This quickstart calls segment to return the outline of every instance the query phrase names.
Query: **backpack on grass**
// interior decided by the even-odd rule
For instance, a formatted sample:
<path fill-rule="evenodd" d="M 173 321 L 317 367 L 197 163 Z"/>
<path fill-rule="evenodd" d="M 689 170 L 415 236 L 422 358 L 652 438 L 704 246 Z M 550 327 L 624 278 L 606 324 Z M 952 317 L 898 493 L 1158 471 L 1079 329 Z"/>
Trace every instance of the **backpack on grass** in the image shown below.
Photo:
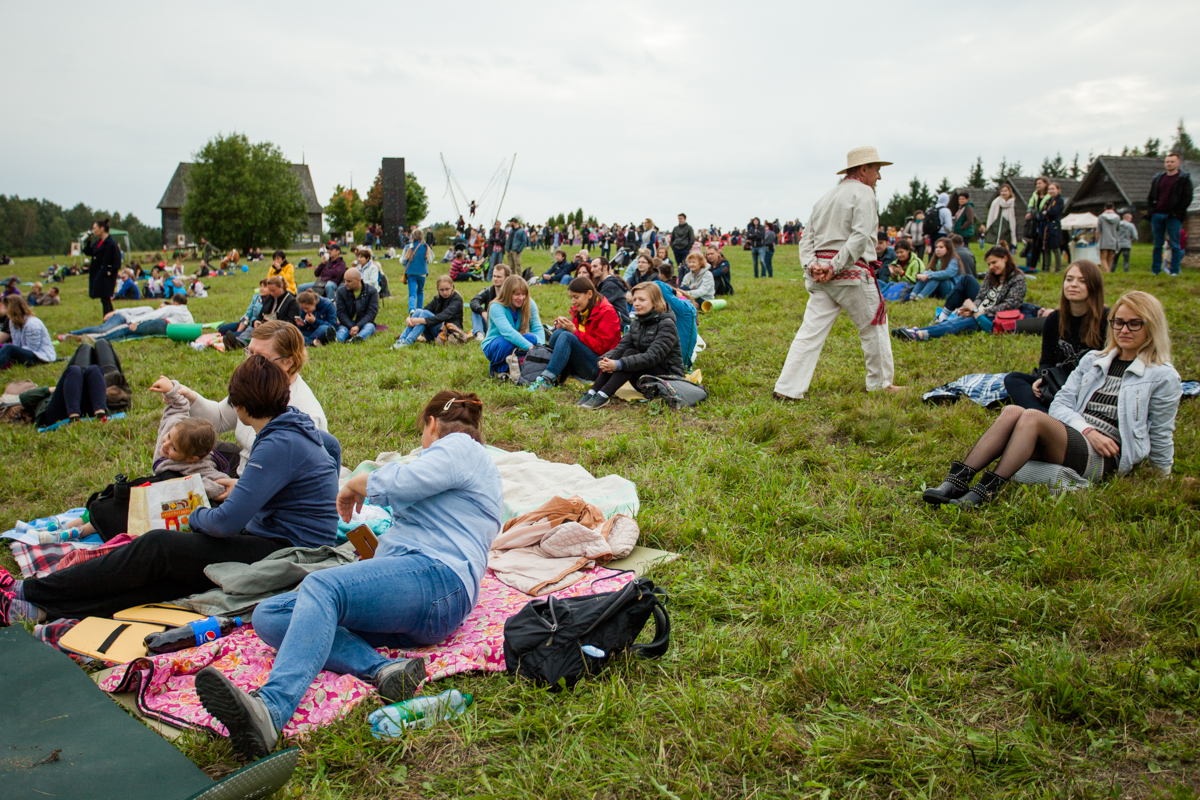
<path fill-rule="evenodd" d="M 522 386 L 527 386 L 533 383 L 547 368 L 554 351 L 546 345 L 535 345 L 528 349 L 521 362 L 520 376 L 516 382 Z"/>
<path fill-rule="evenodd" d="M 708 399 L 708 393 L 702 386 L 682 378 L 671 376 L 657 376 L 647 375 L 638 379 L 636 388 L 649 400 L 661 397 L 669 408 L 676 409 L 696 406 Z"/>
<path fill-rule="evenodd" d="M 646 578 L 637 578 L 618 591 L 563 599 L 550 596 L 533 600 L 504 624 L 504 651 L 507 671 L 528 679 L 541 686 L 573 688 L 584 676 L 597 674 L 616 656 L 625 652 L 654 659 L 666 653 L 670 642 L 670 620 L 665 608 L 667 594 Z M 655 640 L 647 644 L 634 644 L 651 615 L 655 622 Z"/>

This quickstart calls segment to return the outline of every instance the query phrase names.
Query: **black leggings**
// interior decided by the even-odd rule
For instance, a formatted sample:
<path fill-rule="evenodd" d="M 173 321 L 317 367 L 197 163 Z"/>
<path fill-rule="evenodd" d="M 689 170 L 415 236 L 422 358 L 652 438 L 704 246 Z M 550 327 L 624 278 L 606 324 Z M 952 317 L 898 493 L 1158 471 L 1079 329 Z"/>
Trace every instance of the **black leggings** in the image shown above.
<path fill-rule="evenodd" d="M 246 533 L 224 538 L 210 537 L 202 533 L 154 530 L 102 556 L 45 576 L 24 581 L 22 591 L 25 600 L 45 610 L 48 619 L 69 618 L 80 619 L 87 616 L 109 617 L 114 613 L 136 605 L 173 600 L 215 588 L 203 571 L 208 565 L 223 562 L 253 563 L 292 543 L 282 539 L 270 539 Z"/>
<path fill-rule="evenodd" d="M 1004 381 L 1004 385 L 1010 400 L 1018 406 L 1028 409 L 1037 409 L 1045 411 L 1049 411 L 1049 403 L 1044 402 L 1033 393 L 1033 383 L 1038 379 L 1038 375 L 1015 372 L 1007 373 Z"/>
<path fill-rule="evenodd" d="M 100 298 L 102 303 L 102 312 L 105 316 L 114 310 L 113 303 L 111 297 L 107 296 Z"/>
<path fill-rule="evenodd" d="M 610 396 L 614 396 L 616 391 L 628 381 L 636 389 L 638 379 L 645 375 L 654 374 L 654 369 L 638 371 L 623 371 L 619 370 L 611 373 L 600 372 L 593 384 L 592 389 Z"/>
<path fill-rule="evenodd" d="M 106 383 L 102 369 L 94 365 L 83 368 L 70 364 L 64 371 L 56 386 L 40 424 L 45 427 L 72 416 L 94 416 L 107 413 Z"/>

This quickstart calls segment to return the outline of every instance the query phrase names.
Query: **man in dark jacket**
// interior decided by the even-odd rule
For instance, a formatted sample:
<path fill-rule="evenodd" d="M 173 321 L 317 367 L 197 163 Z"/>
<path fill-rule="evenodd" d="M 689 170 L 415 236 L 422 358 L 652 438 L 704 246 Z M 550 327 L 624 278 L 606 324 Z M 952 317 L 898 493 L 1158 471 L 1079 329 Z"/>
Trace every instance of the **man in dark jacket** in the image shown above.
<path fill-rule="evenodd" d="M 362 280 L 361 273 L 357 268 L 351 268 L 345 271 L 343 284 L 337 290 L 335 299 L 338 324 L 336 341 L 343 343 L 348 340 L 354 343 L 360 343 L 375 333 L 375 321 L 379 308 L 379 299 L 377 291 Z"/>
<path fill-rule="evenodd" d="M 696 240 L 695 232 L 692 226 L 688 224 L 686 214 L 680 213 L 678 217 L 678 223 L 671 232 L 670 245 L 675 257 L 675 264 L 680 265 L 685 264 L 685 259 Z"/>
<path fill-rule="evenodd" d="M 734 295 L 734 290 L 731 283 L 731 268 L 729 262 L 723 255 L 719 246 L 714 243 L 707 246 L 705 254 L 706 260 L 710 266 L 710 270 L 714 280 L 716 295 Z"/>
<path fill-rule="evenodd" d="M 750 245 L 754 270 L 754 277 L 758 279 L 760 263 L 762 264 L 762 277 L 766 277 L 766 247 L 764 242 L 765 236 L 765 229 L 757 217 L 751 220 L 746 229 L 745 234 L 746 243 Z"/>
<path fill-rule="evenodd" d="M 557 249 L 553 255 L 553 259 L 550 270 L 541 275 L 541 283 L 569 283 L 573 273 L 576 267 L 574 263 L 568 260 L 566 252 L 561 249 Z"/>
<path fill-rule="evenodd" d="M 509 274 L 509 267 L 505 264 L 497 264 L 493 269 L 490 285 L 481 291 L 471 300 L 470 305 L 472 320 L 472 336 L 478 341 L 482 341 L 487 331 L 488 323 L 487 315 L 490 304 L 494 301 L 500 287 Z"/>
<path fill-rule="evenodd" d="M 630 318 L 626 296 L 628 288 L 624 280 L 612 273 L 609 259 L 602 256 L 591 261 L 592 278 L 599 292 L 607 299 L 617 312 L 620 320 L 622 330 L 628 329 Z"/>
<path fill-rule="evenodd" d="M 324 293 L 327 298 L 333 299 L 339 286 L 343 283 L 347 267 L 341 254 L 340 244 L 331 243 L 328 248 L 328 261 L 321 264 L 314 270 L 314 277 L 326 282 Z"/>
<path fill-rule="evenodd" d="M 102 300 L 102 314 L 107 315 L 113 311 L 112 297 L 115 290 L 117 274 L 120 268 L 122 256 L 119 248 L 109 235 L 109 223 L 107 219 L 93 223 L 92 231 L 84 245 L 83 252 L 92 258 L 88 271 L 89 281 L 89 298 Z"/>
<path fill-rule="evenodd" d="M 1162 270 L 1162 252 L 1165 242 L 1169 241 L 1172 253 L 1169 275 L 1178 277 L 1184 252 L 1180 242 L 1180 234 L 1188 209 L 1193 199 L 1194 187 L 1190 173 L 1180 169 L 1181 157 L 1174 152 L 1165 157 L 1165 171 L 1157 173 L 1152 180 L 1147 203 L 1147 211 L 1151 216 L 1151 223 L 1153 238 L 1152 271 L 1156 276 Z"/>

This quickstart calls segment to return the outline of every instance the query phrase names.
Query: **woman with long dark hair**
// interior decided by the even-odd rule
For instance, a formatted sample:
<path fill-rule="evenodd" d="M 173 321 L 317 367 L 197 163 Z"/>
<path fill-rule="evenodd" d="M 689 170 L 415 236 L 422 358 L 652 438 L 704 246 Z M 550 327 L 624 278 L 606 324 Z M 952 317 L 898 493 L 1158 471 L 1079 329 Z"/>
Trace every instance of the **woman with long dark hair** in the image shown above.
<path fill-rule="evenodd" d="M 1062 379 L 1073 371 L 1085 353 L 1102 348 L 1107 332 L 1107 311 L 1104 304 L 1103 276 L 1098 266 L 1091 261 L 1081 260 L 1069 265 L 1063 279 L 1059 308 L 1048 315 L 1044 323 L 1041 354 L 1038 369 L 1032 374 L 1012 372 L 1006 376 L 1004 384 L 1011 401 L 1022 408 L 1048 410 L 1053 397 L 1046 384 L 1047 371 L 1055 369 L 1055 376 Z"/>
<path fill-rule="evenodd" d="M 1018 309 L 1024 300 L 1027 288 L 1024 274 L 1018 269 L 1009 250 L 998 246 L 989 249 L 985 255 L 988 271 L 974 298 L 966 298 L 950 317 L 925 328 L 914 327 L 897 329 L 892 332 L 896 337 L 913 341 L 924 341 L 950 334 L 971 333 L 977 330 L 991 331 L 992 322 L 997 312 Z M 946 240 L 939 240 L 939 245 Z"/>
<path fill-rule="evenodd" d="M 1043 270 L 1049 272 L 1052 252 L 1055 272 L 1061 270 L 1062 256 L 1062 235 L 1061 220 L 1065 212 L 1065 202 L 1062 197 L 1059 184 L 1055 182 L 1050 182 L 1047 189 L 1048 197 L 1042 212 L 1042 248 Z"/>
<path fill-rule="evenodd" d="M 115 292 L 117 275 L 120 269 L 122 256 L 119 248 L 109 235 L 110 228 L 109 219 L 93 222 L 92 231 L 87 238 L 83 250 L 85 255 L 92 256 L 88 270 L 89 282 L 89 298 L 100 299 L 102 303 L 102 314 L 106 315 L 113 311 L 112 298 Z"/>
<path fill-rule="evenodd" d="M 599 357 L 615 347 L 621 337 L 621 322 L 616 310 L 587 277 L 577 277 L 567 287 L 571 304 L 570 317 L 559 317 L 554 321 L 548 344 L 553 353 L 545 370 L 528 388 L 530 392 L 551 388 L 564 378 L 572 374 L 583 381 L 594 381 L 599 372 Z"/>

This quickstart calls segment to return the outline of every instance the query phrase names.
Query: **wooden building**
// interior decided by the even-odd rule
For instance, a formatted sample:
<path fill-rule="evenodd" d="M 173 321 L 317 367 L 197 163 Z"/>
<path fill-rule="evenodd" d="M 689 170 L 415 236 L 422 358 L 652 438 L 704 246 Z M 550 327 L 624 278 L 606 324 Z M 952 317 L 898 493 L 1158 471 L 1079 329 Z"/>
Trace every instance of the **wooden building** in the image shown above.
<path fill-rule="evenodd" d="M 183 233 L 181 214 L 187 192 L 185 177 L 192 163 L 180 162 L 164 194 L 157 207 L 161 210 L 161 222 L 163 245 L 173 249 L 177 243 L 177 236 Z M 298 181 L 306 205 L 307 225 L 302 233 L 307 236 L 321 237 L 323 226 L 323 207 L 317 197 L 309 168 L 306 164 L 291 164 L 290 166 Z M 225 243 L 215 243 L 223 247 Z"/>
<path fill-rule="evenodd" d="M 1098 215 L 1102 212 L 1106 203 L 1113 202 L 1118 213 L 1132 212 L 1137 223 L 1147 216 L 1147 201 L 1153 176 L 1164 170 L 1163 159 L 1159 157 L 1121 156 L 1099 156 L 1094 162 L 1082 181 L 1079 190 L 1068 205 L 1068 212 L 1090 212 Z M 1196 213 L 1200 204 L 1193 203 L 1185 224 L 1188 232 L 1188 252 L 1200 252 L 1200 214 Z M 1200 164 L 1193 162 L 1183 162 L 1181 169 L 1190 173 L 1194 183 L 1200 179 Z"/>

